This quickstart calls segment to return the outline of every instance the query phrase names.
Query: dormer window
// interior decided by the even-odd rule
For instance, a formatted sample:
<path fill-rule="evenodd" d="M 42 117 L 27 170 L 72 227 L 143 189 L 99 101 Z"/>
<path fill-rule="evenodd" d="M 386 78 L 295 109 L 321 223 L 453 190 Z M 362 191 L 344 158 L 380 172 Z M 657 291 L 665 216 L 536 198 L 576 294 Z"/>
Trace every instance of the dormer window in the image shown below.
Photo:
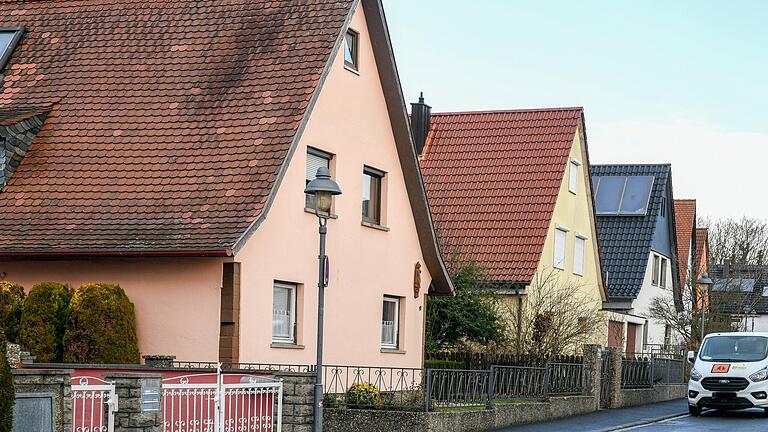
<path fill-rule="evenodd" d="M 358 33 L 350 29 L 346 31 L 344 42 L 344 59 L 345 67 L 352 70 L 356 72 L 358 71 Z"/>
<path fill-rule="evenodd" d="M 23 35 L 24 29 L 16 27 L 12 28 L 4 27 L 0 27 L 0 50 L 2 50 L 2 54 L 0 54 L 0 71 L 3 71 L 10 60 L 14 50 Z"/>

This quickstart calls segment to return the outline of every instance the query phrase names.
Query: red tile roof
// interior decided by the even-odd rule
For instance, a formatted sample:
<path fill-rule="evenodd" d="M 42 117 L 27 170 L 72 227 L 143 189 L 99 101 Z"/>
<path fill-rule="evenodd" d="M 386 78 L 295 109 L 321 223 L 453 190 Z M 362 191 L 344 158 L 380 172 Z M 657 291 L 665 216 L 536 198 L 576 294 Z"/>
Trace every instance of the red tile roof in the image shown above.
<path fill-rule="evenodd" d="M 0 100 L 1 121 L 8 123 L 44 109 L 51 111 L 23 161 L 0 194 L 0 253 L 126 250 L 217 250 L 231 248 L 262 211 L 353 2 L 349 0 L 166 0 L 72 0 L 68 1 L 3 1 L 0 5 L 3 26 L 24 26 L 27 31 L 6 69 Z"/>
<path fill-rule="evenodd" d="M 674 204 L 677 244 L 678 252 L 678 263 L 680 282 L 681 287 L 686 286 L 686 279 L 688 271 L 688 259 L 691 252 L 691 244 L 694 239 L 694 234 L 696 219 L 696 200 L 692 199 L 675 199 Z"/>
<path fill-rule="evenodd" d="M 696 249 L 697 271 L 701 269 L 701 272 L 709 272 L 708 240 L 708 228 L 696 228 Z M 701 275 L 698 273 L 697 277 Z M 702 264 L 702 258 L 704 261 Z"/>
<path fill-rule="evenodd" d="M 537 268 L 577 128 L 583 120 L 582 108 L 563 108 L 510 111 L 449 113 L 433 114 L 431 128 L 421 162 L 425 185 L 444 254 L 454 267 L 468 261 L 474 261 L 484 266 L 494 280 L 506 282 L 529 282 Z"/>

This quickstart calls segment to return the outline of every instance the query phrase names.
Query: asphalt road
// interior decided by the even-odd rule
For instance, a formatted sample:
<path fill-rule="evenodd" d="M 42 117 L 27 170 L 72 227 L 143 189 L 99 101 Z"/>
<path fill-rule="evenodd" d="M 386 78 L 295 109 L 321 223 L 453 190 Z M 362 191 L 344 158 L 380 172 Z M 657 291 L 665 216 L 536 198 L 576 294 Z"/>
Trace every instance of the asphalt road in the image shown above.
<path fill-rule="evenodd" d="M 690 431 L 701 432 L 718 431 L 741 432 L 762 432 L 768 430 L 768 418 L 764 415 L 762 410 L 748 410 L 729 412 L 712 411 L 704 411 L 700 417 L 693 417 L 688 415 L 647 425 L 624 429 L 621 431 L 644 432 L 652 431 L 667 432 L 686 432 Z"/>

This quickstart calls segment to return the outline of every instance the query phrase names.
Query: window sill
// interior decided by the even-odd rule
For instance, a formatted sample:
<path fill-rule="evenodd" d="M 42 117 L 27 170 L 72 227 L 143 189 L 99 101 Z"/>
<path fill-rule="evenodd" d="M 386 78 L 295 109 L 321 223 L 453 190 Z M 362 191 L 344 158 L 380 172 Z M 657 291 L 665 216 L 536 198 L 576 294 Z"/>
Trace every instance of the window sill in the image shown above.
<path fill-rule="evenodd" d="M 382 231 L 389 232 L 390 228 L 384 226 L 369 222 L 363 221 L 361 221 L 361 225 L 364 226 L 374 229 L 380 230 Z"/>
<path fill-rule="evenodd" d="M 561 271 L 564 271 L 565 269 L 566 268 L 562 267 L 553 266 L 553 269 Z"/>
<path fill-rule="evenodd" d="M 388 348 L 382 347 L 380 351 L 381 353 L 388 354 L 406 354 L 406 351 L 397 349 L 398 348 Z"/>
<path fill-rule="evenodd" d="M 305 207 L 304 210 L 305 212 L 314 215 L 312 216 L 317 216 L 315 210 L 310 208 Z M 338 215 L 332 213 L 327 217 L 330 219 L 337 219 L 338 217 Z"/>
<path fill-rule="evenodd" d="M 582 277 L 585 275 L 581 274 L 575 272 L 573 273 L 575 276 Z"/>
<path fill-rule="evenodd" d="M 284 349 L 298 349 L 302 350 L 306 347 L 304 345 L 300 345 L 292 343 L 284 342 L 272 342 L 270 346 L 270 348 Z"/>
<path fill-rule="evenodd" d="M 569 190 L 570 193 L 574 195 L 577 195 L 577 192 L 575 191 Z"/>
<path fill-rule="evenodd" d="M 351 72 L 355 74 L 356 75 L 360 76 L 360 71 L 355 68 L 351 66 L 350 66 L 345 63 L 344 67 L 346 70 Z"/>

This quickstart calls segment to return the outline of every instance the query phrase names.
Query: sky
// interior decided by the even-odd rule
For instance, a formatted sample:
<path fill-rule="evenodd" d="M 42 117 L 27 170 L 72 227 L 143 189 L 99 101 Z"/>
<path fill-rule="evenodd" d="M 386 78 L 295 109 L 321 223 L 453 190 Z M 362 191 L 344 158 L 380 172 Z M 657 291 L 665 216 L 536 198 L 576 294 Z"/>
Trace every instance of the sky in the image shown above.
<path fill-rule="evenodd" d="M 408 0 L 383 0 L 406 102 L 414 102 L 421 91 L 435 112 L 573 106 L 584 106 L 591 163 L 672 163 L 674 197 L 697 199 L 699 216 L 768 218 L 768 195 L 765 191 L 768 162 L 768 1 L 638 1 Z"/>

